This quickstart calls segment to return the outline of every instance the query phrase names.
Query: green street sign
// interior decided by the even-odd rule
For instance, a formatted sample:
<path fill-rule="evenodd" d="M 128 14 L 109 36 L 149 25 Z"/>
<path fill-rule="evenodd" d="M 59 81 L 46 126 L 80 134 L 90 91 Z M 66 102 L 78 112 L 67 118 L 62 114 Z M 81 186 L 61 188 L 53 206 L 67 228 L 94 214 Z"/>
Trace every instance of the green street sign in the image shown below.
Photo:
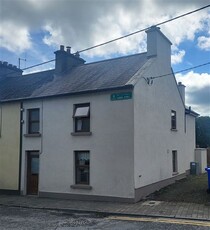
<path fill-rule="evenodd" d="M 125 100 L 132 99 L 132 92 L 123 92 L 119 93 L 112 93 L 110 97 L 111 101 L 121 100 Z"/>

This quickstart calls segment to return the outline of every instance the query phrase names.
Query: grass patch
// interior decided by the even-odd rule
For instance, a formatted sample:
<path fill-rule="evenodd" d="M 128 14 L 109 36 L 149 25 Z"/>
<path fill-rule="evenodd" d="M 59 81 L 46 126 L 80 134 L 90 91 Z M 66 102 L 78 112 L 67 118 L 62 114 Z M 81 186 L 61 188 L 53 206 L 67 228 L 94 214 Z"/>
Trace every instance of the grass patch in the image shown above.
<path fill-rule="evenodd" d="M 180 180 L 173 184 L 153 193 L 150 198 L 156 200 L 174 202 L 186 202 L 202 204 L 210 204 L 210 195 L 207 191 L 208 185 L 208 180 L 206 172 L 205 174 L 199 175 L 190 175 L 188 176 L 184 179 Z"/>

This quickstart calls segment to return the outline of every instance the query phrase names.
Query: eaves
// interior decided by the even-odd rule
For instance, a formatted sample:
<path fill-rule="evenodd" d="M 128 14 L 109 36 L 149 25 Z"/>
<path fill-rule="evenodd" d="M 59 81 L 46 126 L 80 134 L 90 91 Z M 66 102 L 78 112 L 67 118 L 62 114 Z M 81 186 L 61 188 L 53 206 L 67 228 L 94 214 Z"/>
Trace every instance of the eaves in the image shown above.
<path fill-rule="evenodd" d="M 51 98 L 67 96 L 73 96 L 89 94 L 104 92 L 107 92 L 115 90 L 133 90 L 134 86 L 132 84 L 129 84 L 125 85 L 116 87 L 112 87 L 99 89 L 95 89 L 80 91 L 65 93 L 58 94 L 52 95 L 54 94 L 50 95 L 38 96 L 18 98 L 6 99 L 0 100 L 0 103 L 16 102 L 18 101 L 35 100 L 40 99 Z"/>

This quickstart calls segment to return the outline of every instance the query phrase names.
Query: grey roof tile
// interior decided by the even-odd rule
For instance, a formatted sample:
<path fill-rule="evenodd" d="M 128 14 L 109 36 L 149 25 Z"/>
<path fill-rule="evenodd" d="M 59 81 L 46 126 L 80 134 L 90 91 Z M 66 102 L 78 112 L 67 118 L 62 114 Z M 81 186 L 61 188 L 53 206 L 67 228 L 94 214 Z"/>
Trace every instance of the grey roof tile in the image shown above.
<path fill-rule="evenodd" d="M 131 79 L 138 70 L 147 62 L 147 58 L 146 53 L 142 53 L 123 57 L 96 62 L 82 65 L 75 67 L 66 73 L 64 73 L 56 76 L 54 70 L 52 70 L 41 72 L 25 75 L 21 77 L 8 77 L 0 78 L 0 100 L 2 101 L 22 99 L 27 99 L 31 98 L 52 96 L 82 92 L 115 88 L 121 87 L 125 87 L 127 82 Z"/>
<path fill-rule="evenodd" d="M 37 73 L 30 74 L 25 76 L 26 75 L 24 75 L 20 77 L 1 77 L 0 80 L 0 101 L 18 99 L 23 98 L 27 98 L 31 96 L 34 90 L 38 88 L 42 87 L 48 82 L 52 81 L 54 77 L 53 72 L 54 74 L 54 70 L 48 70 L 50 71 L 45 71 Z"/>

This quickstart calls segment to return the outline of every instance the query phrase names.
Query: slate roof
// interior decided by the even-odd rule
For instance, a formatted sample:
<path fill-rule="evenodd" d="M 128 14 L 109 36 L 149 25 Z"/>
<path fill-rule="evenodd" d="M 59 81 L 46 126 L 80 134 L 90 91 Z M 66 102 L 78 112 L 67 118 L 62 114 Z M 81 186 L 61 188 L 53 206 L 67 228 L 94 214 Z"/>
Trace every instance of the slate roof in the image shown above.
<path fill-rule="evenodd" d="M 61 75 L 57 75 L 54 70 L 52 70 L 41 72 L 25 75 L 21 77 L 6 77 L 0 78 L 0 100 L 3 101 L 25 99 L 35 98 L 40 97 L 44 97 L 68 94 L 72 94 L 96 91 L 107 90 L 118 88 L 125 88 L 129 86 L 132 87 L 132 84 L 128 85 L 126 84 L 143 65 L 147 62 L 147 58 L 146 53 L 142 53 L 133 55 L 117 58 L 86 64 L 75 67 L 71 69 L 68 73 L 64 73 Z"/>
<path fill-rule="evenodd" d="M 50 71 L 45 71 L 37 73 L 30 74 L 28 75 L 24 75 L 20 77 L 0 77 L 0 101 L 15 100 L 21 99 L 23 98 L 27 98 L 31 97 L 32 93 L 37 89 L 44 86 L 47 82 L 48 83 L 53 80 L 54 70 L 48 70 Z"/>

